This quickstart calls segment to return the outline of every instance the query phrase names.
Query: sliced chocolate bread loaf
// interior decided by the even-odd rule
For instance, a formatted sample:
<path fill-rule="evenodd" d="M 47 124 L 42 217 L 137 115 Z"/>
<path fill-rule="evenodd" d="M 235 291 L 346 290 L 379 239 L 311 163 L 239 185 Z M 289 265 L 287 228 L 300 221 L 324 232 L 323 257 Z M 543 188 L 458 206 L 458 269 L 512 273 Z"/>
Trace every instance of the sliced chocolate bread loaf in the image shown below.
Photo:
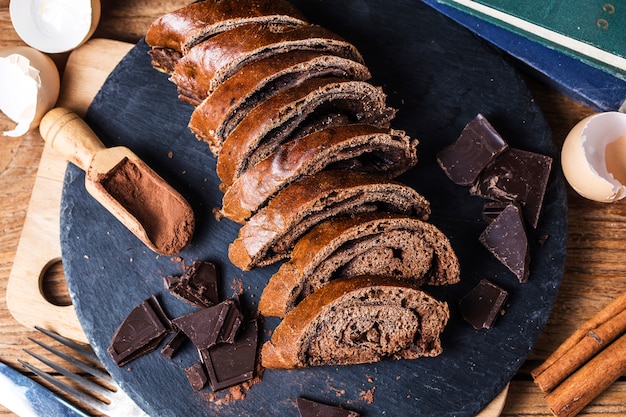
<path fill-rule="evenodd" d="M 332 77 L 364 81 L 370 78 L 370 72 L 364 65 L 352 60 L 319 52 L 297 50 L 275 55 L 246 65 L 226 80 L 194 110 L 190 119 L 189 128 L 199 139 L 207 142 L 213 154 L 217 156 L 224 140 L 250 110 L 260 103 L 281 91 L 301 83 L 305 80 L 313 78 Z"/>
<path fill-rule="evenodd" d="M 374 211 L 403 214 L 426 220 L 430 214 L 430 204 L 426 199 L 409 186 L 374 175 L 352 171 L 322 171 L 306 177 L 290 185 L 277 194 L 267 205 L 253 216 L 241 227 L 237 238 L 229 247 L 229 258 L 233 264 L 243 270 L 248 270 L 260 266 L 265 266 L 288 257 L 297 240 L 314 226 L 332 217 L 355 215 L 361 213 Z"/>
<path fill-rule="evenodd" d="M 282 317 L 303 299 L 323 287 L 336 278 L 368 274 L 389 276 L 410 282 L 413 286 L 454 284 L 460 280 L 460 268 L 457 257 L 445 235 L 432 224 L 407 216 L 382 213 L 372 213 L 348 217 L 336 217 L 319 224 L 298 240 L 292 252 L 291 259 L 283 264 L 270 279 L 260 298 L 259 310 L 263 315 Z"/>
<path fill-rule="evenodd" d="M 350 124 L 329 127 L 279 145 L 273 153 L 254 165 L 249 167 L 239 175 L 225 192 L 222 202 L 221 215 L 236 222 L 243 223 L 266 204 L 279 191 L 299 179 L 319 172 L 327 168 L 374 173 L 387 178 L 393 178 L 414 166 L 417 161 L 417 141 L 410 138 L 404 132 L 362 124 Z"/>
<path fill-rule="evenodd" d="M 171 73 L 177 61 L 194 46 L 210 37 L 238 26 L 251 23 L 270 23 L 276 25 L 287 25 L 294 26 L 307 24 L 306 19 L 299 10 L 286 0 L 204 0 L 198 1 L 162 16 L 153 22 L 147 31 L 145 39 L 147 44 L 152 47 L 150 52 L 153 67 L 167 73 Z"/>
<path fill-rule="evenodd" d="M 353 123 L 368 124 L 387 128 L 396 111 L 386 105 L 386 96 L 381 89 L 366 82 L 332 78 L 314 78 L 279 93 L 259 104 L 246 115 L 223 143 L 218 157 L 216 171 L 222 182 L 222 192 L 231 186 L 235 179 L 249 167 L 254 165 L 270 155 L 283 142 L 303 136 L 312 131 L 319 130 L 332 125 Z"/>
<path fill-rule="evenodd" d="M 280 53 L 296 50 L 305 50 L 323 52 L 333 55 L 337 55 L 363 63 L 363 58 L 354 46 L 332 32 L 319 26 L 310 25 L 293 27 L 260 23 L 253 23 L 236 27 L 212 37 L 194 47 L 176 63 L 171 79 L 178 87 L 180 100 L 192 103 L 200 103 L 223 82 L 246 64 Z"/>
<path fill-rule="evenodd" d="M 426 293 L 403 282 L 387 278 L 367 276 L 336 280 L 307 297 L 294 309 L 288 313 L 274 331 L 270 340 L 263 345 L 261 353 L 261 363 L 263 367 L 277 369 L 288 369 L 327 365 L 345 365 L 377 362 L 385 358 L 408 359 L 438 356 L 442 351 L 440 336 L 449 318 L 449 309 L 446 303 L 438 301 Z"/>

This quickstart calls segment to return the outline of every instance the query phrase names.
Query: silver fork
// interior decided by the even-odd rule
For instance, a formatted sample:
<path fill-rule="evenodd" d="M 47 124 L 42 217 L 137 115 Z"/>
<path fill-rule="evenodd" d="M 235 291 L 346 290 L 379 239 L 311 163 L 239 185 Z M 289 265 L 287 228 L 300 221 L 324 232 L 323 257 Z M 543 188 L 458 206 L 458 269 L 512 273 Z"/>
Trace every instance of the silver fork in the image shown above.
<path fill-rule="evenodd" d="M 51 375 L 24 361 L 19 360 L 20 364 L 46 381 L 68 394 L 84 407 L 89 407 L 105 415 L 113 417 L 120 416 L 136 417 L 148 415 L 135 404 L 117 385 L 108 373 L 91 365 L 100 363 L 97 356 L 90 350 L 62 336 L 39 327 L 34 328 L 64 345 L 89 360 L 91 364 L 65 353 L 34 339 L 30 340 L 72 365 L 100 380 L 103 384 L 98 383 L 81 376 L 50 360 L 26 349 L 24 351 L 47 366 L 78 384 L 83 389 L 78 389 L 66 383 L 55 378 Z"/>

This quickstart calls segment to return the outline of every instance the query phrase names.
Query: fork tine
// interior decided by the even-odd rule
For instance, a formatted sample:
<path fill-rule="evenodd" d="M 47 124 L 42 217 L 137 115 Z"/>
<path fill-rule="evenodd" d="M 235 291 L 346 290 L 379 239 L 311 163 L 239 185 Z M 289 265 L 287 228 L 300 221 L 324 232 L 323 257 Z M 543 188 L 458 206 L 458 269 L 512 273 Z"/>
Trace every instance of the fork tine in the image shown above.
<path fill-rule="evenodd" d="M 69 363 L 90 374 L 95 377 L 99 378 L 109 384 L 114 384 L 111 376 L 107 373 L 54 348 L 42 342 L 29 338 L 33 342 Z M 98 363 L 98 359 L 94 353 L 75 343 L 56 334 L 37 328 L 39 330 L 68 347 L 76 351 L 90 360 L 95 363 Z"/>
<path fill-rule="evenodd" d="M 47 373 L 28 363 L 19 359 L 18 362 L 23 366 L 49 383 L 70 395 L 80 402 L 96 410 L 101 413 L 106 414 L 106 407 L 103 407 L 103 403 L 91 396 L 53 377 Z"/>
<path fill-rule="evenodd" d="M 52 361 L 26 349 L 22 350 L 27 353 L 46 365 L 50 367 L 61 374 L 77 383 L 82 386 L 100 395 L 105 397 L 112 392 L 108 389 L 79 375 Z"/>

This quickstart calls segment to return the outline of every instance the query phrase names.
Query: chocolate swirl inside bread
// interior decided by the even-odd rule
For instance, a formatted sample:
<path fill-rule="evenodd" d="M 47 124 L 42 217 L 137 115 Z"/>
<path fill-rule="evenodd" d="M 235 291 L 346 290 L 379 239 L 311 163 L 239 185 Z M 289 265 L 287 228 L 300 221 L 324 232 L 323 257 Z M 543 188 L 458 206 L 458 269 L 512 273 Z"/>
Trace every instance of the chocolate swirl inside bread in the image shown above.
<path fill-rule="evenodd" d="M 213 36 L 238 26 L 253 23 L 260 23 L 295 26 L 308 24 L 306 19 L 299 10 L 286 0 L 240 0 L 234 1 L 212 0 L 198 1 L 162 16 L 151 24 L 146 34 L 146 42 L 151 48 L 152 65 L 163 72 L 171 73 L 177 61 L 196 45 Z"/>
<path fill-rule="evenodd" d="M 222 203 L 222 215 L 236 222 L 243 223 L 261 208 L 282 189 L 301 178 L 314 174 L 327 168 L 339 170 L 375 173 L 387 178 L 392 178 L 406 171 L 417 162 L 416 143 L 403 132 L 369 125 L 342 125 L 328 127 L 292 141 L 279 145 L 275 151 L 264 159 L 242 172 L 225 192 Z"/>
<path fill-rule="evenodd" d="M 226 80 L 193 111 L 189 125 L 190 130 L 200 139 L 206 141 L 214 155 L 217 156 L 223 142 L 245 116 L 256 106 L 279 92 L 299 84 L 308 79 L 330 77 L 365 81 L 371 76 L 367 67 L 353 60 L 313 51 L 302 51 L 296 50 L 275 55 L 246 65 Z"/>
<path fill-rule="evenodd" d="M 282 317 L 304 299 L 337 278 L 366 274 L 380 274 L 407 281 L 416 286 L 425 284 L 434 285 L 454 284 L 460 280 L 460 269 L 457 257 L 446 236 L 432 224 L 407 216 L 375 212 L 348 217 L 335 217 L 319 224 L 298 240 L 292 252 L 290 261 L 284 263 L 270 279 L 261 296 L 258 309 L 263 315 Z"/>
<path fill-rule="evenodd" d="M 348 216 L 374 211 L 406 214 L 426 221 L 430 213 L 430 203 L 412 188 L 398 182 L 392 181 L 377 175 L 348 171 L 322 171 L 315 174 L 307 176 L 285 188 L 269 201 L 268 205 L 255 214 L 240 228 L 237 239 L 229 246 L 229 257 L 232 263 L 244 270 L 271 264 L 289 256 L 293 247 L 300 237 L 316 225 L 330 218 L 338 216 Z"/>
<path fill-rule="evenodd" d="M 222 83 L 245 65 L 278 53 L 296 50 L 318 51 L 340 56 L 363 63 L 363 58 L 354 46 L 329 30 L 313 25 L 291 27 L 283 25 L 278 26 L 259 23 L 254 23 L 236 27 L 217 35 L 195 46 L 177 62 L 171 77 L 173 82 L 177 85 L 180 99 L 192 103 L 200 103 Z"/>
<path fill-rule="evenodd" d="M 270 155 L 283 142 L 297 139 L 311 132 L 335 125 L 370 124 L 380 127 L 388 127 L 396 111 L 386 105 L 386 96 L 381 89 L 366 82 L 340 79 L 315 78 L 283 91 L 261 103 L 248 113 L 223 143 L 218 157 L 216 171 L 222 182 L 222 191 L 226 190 L 247 168 L 254 165 Z"/>
<path fill-rule="evenodd" d="M 369 276 L 362 276 L 349 279 L 336 280 L 307 298 L 286 316 L 273 332 L 271 340 L 263 344 L 261 355 L 262 367 L 278 369 L 288 369 L 327 365 L 344 365 L 377 362 L 385 358 L 412 359 L 439 355 L 442 351 L 440 336 L 449 318 L 449 310 L 447 304 L 436 300 L 424 292 L 409 285 L 392 279 Z"/>

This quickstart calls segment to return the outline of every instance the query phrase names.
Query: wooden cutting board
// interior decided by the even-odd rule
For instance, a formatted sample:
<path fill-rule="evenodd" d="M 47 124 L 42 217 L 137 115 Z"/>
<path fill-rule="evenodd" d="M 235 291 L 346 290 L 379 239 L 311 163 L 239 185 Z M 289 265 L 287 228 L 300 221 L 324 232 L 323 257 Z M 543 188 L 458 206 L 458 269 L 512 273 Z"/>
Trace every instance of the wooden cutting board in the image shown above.
<path fill-rule="evenodd" d="M 7 304 L 14 317 L 23 324 L 30 327 L 37 325 L 48 328 L 80 341 L 87 341 L 73 306 L 58 306 L 50 303 L 41 292 L 41 280 L 47 269 L 56 262 L 61 262 L 61 248 L 59 240 L 60 203 L 66 164 L 65 160 L 46 145 L 43 152 L 22 234 L 10 276 L 7 291 Z M 70 108 L 79 114 L 84 115 L 93 98 L 105 81 L 110 72 L 133 45 L 115 41 L 100 39 L 93 39 L 73 52 L 70 56 L 64 74 L 60 99 L 58 104 Z M 480 413 L 479 417 L 495 417 L 499 415 L 506 401 L 506 388 Z"/>
<path fill-rule="evenodd" d="M 61 155 L 46 145 L 43 150 L 23 228 L 7 285 L 6 302 L 9 310 L 16 320 L 28 327 L 36 325 L 52 330 L 76 340 L 87 342 L 86 338 L 73 306 L 56 305 L 50 302 L 42 291 L 41 282 L 49 268 L 61 261 L 60 226 L 60 206 L 64 175 L 67 163 Z M 83 117 L 91 102 L 110 73 L 131 48 L 133 44 L 103 39 L 92 39 L 72 52 L 69 57 L 63 75 L 60 95 L 57 105 L 69 108 Z"/>

